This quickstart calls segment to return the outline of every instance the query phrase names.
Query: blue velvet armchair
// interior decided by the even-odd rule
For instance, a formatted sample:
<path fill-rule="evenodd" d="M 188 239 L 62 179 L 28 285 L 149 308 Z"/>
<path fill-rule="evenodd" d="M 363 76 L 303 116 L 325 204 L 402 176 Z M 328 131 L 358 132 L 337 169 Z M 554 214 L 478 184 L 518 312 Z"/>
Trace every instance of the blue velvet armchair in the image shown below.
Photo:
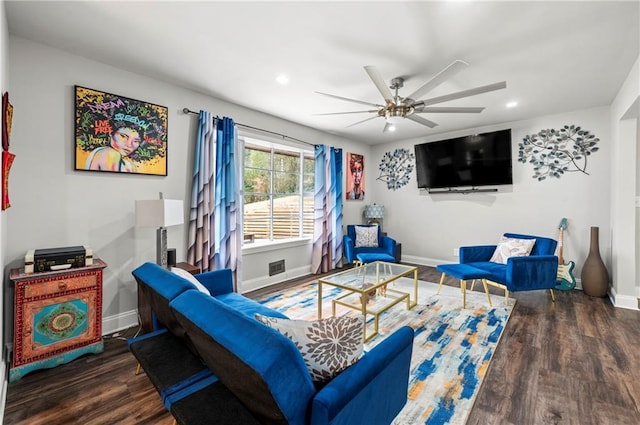
<path fill-rule="evenodd" d="M 496 248 L 496 245 L 468 246 L 460 247 L 459 252 L 460 263 L 472 267 L 489 272 L 491 276 L 486 278 L 486 283 L 504 288 L 507 301 L 509 292 L 549 289 L 553 300 L 555 301 L 553 290 L 557 283 L 558 257 L 554 254 L 557 244 L 556 240 L 544 237 L 509 233 L 504 233 L 505 237 L 520 239 L 535 239 L 536 241 L 529 256 L 517 257 L 509 257 L 506 264 L 502 264 L 489 261 Z"/>
<path fill-rule="evenodd" d="M 347 263 L 352 263 L 359 261 L 362 263 L 367 263 L 375 261 L 396 262 L 396 241 L 391 237 L 383 235 L 378 225 L 378 246 L 374 247 L 355 247 L 356 235 L 355 225 L 347 225 L 347 233 L 344 237 L 343 243 L 344 249 L 344 253 Z M 357 226 L 370 227 L 373 225 L 359 225 Z"/>

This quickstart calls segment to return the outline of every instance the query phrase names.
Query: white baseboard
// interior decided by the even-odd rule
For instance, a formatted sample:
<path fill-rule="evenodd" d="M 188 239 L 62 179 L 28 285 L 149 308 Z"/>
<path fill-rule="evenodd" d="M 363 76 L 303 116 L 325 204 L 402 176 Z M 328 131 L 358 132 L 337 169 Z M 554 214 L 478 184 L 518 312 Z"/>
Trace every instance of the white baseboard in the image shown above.
<path fill-rule="evenodd" d="M 104 317 L 102 321 L 102 334 L 107 335 L 138 325 L 138 315 L 137 310 L 133 310 L 126 312 L 122 313 L 112 316 Z"/>
<path fill-rule="evenodd" d="M 435 259 L 431 258 L 406 255 L 402 254 L 402 262 L 421 265 L 429 266 L 434 267 L 439 264 L 454 263 L 459 262 L 454 260 L 449 260 Z"/>
<path fill-rule="evenodd" d="M 639 311 L 638 304 L 638 300 L 635 296 L 623 295 L 617 294 L 614 288 L 610 287 L 609 297 L 613 305 L 618 308 L 622 308 Z"/>
<path fill-rule="evenodd" d="M 272 276 L 265 276 L 248 280 L 243 280 L 239 289 L 239 293 L 245 293 L 264 288 L 277 283 L 296 278 L 309 275 L 311 272 L 310 266 L 298 267 L 300 268 L 291 269 L 279 274 Z"/>

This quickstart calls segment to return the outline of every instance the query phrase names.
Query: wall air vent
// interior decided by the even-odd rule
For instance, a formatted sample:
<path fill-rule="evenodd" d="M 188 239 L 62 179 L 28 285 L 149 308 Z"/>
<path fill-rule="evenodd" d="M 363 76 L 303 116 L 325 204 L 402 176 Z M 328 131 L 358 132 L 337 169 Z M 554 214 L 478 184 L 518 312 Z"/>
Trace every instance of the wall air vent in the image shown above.
<path fill-rule="evenodd" d="M 282 273 L 285 271 L 285 259 L 277 261 L 270 263 L 269 264 L 269 276 L 272 276 L 277 274 Z"/>

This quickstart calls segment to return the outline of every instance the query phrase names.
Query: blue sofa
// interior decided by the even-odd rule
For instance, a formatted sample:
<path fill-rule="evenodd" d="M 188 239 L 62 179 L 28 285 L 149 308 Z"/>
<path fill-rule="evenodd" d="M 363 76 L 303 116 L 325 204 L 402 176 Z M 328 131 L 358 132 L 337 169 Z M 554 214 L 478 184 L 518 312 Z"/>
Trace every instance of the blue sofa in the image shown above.
<path fill-rule="evenodd" d="M 529 256 L 515 257 L 509 257 L 506 264 L 489 262 L 496 248 L 496 245 L 464 246 L 459 249 L 460 264 L 464 264 L 469 269 L 476 269 L 489 273 L 482 277 L 490 283 L 497 283 L 507 290 L 506 296 L 508 300 L 508 292 L 550 289 L 553 300 L 553 290 L 557 283 L 558 257 L 554 254 L 557 244 L 556 240 L 544 237 L 510 233 L 505 233 L 504 237 L 520 239 L 535 239 L 536 241 Z"/>
<path fill-rule="evenodd" d="M 375 261 L 396 262 L 396 241 L 391 237 L 383 235 L 378 225 L 378 247 L 355 247 L 356 234 L 355 229 L 355 225 L 347 225 L 347 233 L 343 238 L 343 243 L 344 255 L 347 263 L 351 264 L 358 260 L 363 263 L 367 263 Z M 359 226 L 369 227 L 372 225 L 360 225 Z"/>
<path fill-rule="evenodd" d="M 203 273 L 195 277 L 211 292 L 207 295 L 187 280 L 152 263 L 146 263 L 132 271 L 141 291 L 145 291 L 154 315 L 154 332 L 130 341 L 130 348 L 145 370 L 177 422 L 186 425 L 203 423 L 318 424 L 389 424 L 406 403 L 413 334 L 412 328 L 402 327 L 321 388 L 315 387 L 299 351 L 290 339 L 255 319 L 253 314 L 286 318 L 282 314 L 232 291 L 232 276 L 229 269 Z"/>

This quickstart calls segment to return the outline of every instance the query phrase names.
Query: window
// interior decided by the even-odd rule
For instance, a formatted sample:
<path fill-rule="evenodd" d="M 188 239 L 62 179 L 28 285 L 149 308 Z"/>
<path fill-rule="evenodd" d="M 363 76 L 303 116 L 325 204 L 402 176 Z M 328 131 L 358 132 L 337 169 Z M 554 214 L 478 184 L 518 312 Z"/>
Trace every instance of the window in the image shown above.
<path fill-rule="evenodd" d="M 268 241 L 313 236 L 314 155 L 312 151 L 277 144 L 244 136 L 244 227 L 243 231 L 245 240 Z"/>

